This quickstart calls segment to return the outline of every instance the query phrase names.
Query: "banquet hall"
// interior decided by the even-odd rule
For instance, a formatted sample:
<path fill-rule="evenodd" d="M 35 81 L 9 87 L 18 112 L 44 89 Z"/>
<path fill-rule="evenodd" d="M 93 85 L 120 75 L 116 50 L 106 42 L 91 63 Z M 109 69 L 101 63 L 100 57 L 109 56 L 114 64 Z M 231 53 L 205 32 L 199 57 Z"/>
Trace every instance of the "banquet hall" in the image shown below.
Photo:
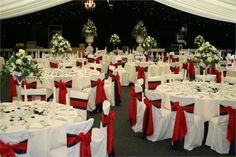
<path fill-rule="evenodd" d="M 0 138 L 0 157 L 14 157 L 18 156 L 41 157 L 77 157 L 136 156 L 235 156 L 236 146 L 236 124 L 236 0 L 84 0 L 0 0 Z"/>

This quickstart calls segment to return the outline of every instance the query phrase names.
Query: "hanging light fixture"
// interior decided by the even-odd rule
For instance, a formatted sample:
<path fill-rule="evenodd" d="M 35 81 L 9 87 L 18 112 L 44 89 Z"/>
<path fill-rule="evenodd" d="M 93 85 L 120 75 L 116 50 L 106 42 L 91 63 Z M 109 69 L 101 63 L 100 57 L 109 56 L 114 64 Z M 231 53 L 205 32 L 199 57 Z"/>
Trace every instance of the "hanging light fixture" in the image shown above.
<path fill-rule="evenodd" d="M 89 10 L 93 10 L 96 6 L 95 2 L 93 1 L 95 0 L 86 0 L 84 3 L 85 9 Z"/>

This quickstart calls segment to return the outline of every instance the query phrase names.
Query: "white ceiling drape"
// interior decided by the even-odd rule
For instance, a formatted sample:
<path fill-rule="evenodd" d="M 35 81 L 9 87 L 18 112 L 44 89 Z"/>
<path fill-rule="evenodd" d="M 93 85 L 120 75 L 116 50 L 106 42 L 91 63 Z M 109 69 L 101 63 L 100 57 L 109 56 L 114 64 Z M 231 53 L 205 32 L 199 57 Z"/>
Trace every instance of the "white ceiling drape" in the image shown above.
<path fill-rule="evenodd" d="M 35 12 L 42 10 L 59 5 L 68 2 L 72 0 L 0 0 L 0 20 L 4 19 L 11 18 L 27 14 Z"/>
<path fill-rule="evenodd" d="M 217 20 L 234 23 L 236 23 L 236 0 L 154 0 L 156 1 L 163 4 L 182 11 L 190 13 L 196 15 L 212 19 Z"/>

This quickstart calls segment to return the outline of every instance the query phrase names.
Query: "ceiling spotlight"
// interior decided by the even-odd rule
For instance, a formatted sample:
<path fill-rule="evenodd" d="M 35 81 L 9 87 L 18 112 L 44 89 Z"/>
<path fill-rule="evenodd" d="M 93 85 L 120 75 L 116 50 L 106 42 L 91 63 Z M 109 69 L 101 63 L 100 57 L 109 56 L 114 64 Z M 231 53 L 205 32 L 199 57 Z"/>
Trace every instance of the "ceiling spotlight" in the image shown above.
<path fill-rule="evenodd" d="M 93 10 L 96 6 L 95 2 L 93 1 L 95 0 L 86 0 L 84 3 L 85 9 L 88 10 Z"/>

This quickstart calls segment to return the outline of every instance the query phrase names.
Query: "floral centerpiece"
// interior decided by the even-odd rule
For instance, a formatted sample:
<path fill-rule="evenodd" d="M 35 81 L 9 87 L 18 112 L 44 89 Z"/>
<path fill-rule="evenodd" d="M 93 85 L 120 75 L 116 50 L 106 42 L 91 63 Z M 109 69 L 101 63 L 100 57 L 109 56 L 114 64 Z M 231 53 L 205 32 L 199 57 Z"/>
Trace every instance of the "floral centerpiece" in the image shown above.
<path fill-rule="evenodd" d="M 205 41 L 205 40 L 203 36 L 199 35 L 194 39 L 194 44 L 198 46 L 199 48 Z"/>
<path fill-rule="evenodd" d="M 112 34 L 114 35 L 111 35 L 109 42 L 113 44 L 114 48 L 115 46 L 116 45 L 121 42 L 121 41 L 118 35 L 116 34 Z"/>
<path fill-rule="evenodd" d="M 203 42 L 199 48 L 195 51 L 195 54 L 193 58 L 193 62 L 198 65 L 205 68 L 206 67 L 208 68 L 217 63 L 221 60 L 220 51 L 218 50 L 212 45 L 208 42 Z"/>
<path fill-rule="evenodd" d="M 97 29 L 95 25 L 91 19 L 88 19 L 87 23 L 83 26 L 82 33 L 82 37 L 86 37 L 85 38 L 89 36 L 93 36 L 96 37 L 97 35 Z"/>
<path fill-rule="evenodd" d="M 139 21 L 136 26 L 135 26 L 133 30 L 132 35 L 134 38 L 137 38 L 137 36 L 140 36 L 144 38 L 147 37 L 148 33 L 147 35 L 147 30 L 143 22 L 144 21 Z"/>
<path fill-rule="evenodd" d="M 19 49 L 19 51 L 11 56 L 3 66 L 3 70 L 5 73 L 9 73 L 15 76 L 19 83 L 23 80 L 27 79 L 25 78 L 31 75 L 35 76 L 39 80 L 42 73 L 42 71 L 38 66 L 36 62 L 37 61 L 32 60 L 32 58 L 29 54 L 27 57 L 25 50 L 21 49 Z"/>
<path fill-rule="evenodd" d="M 133 30 L 132 35 L 136 40 L 136 41 L 139 45 L 136 49 L 137 51 L 142 52 L 143 52 L 143 50 L 142 46 L 141 46 L 144 40 L 145 37 L 146 39 L 147 35 L 147 30 L 143 22 L 144 21 L 139 21 L 137 25 L 135 26 Z"/>
<path fill-rule="evenodd" d="M 55 55 L 56 54 L 62 54 L 71 52 L 72 50 L 70 43 L 65 39 L 58 33 L 54 34 L 52 38 L 50 43 L 51 45 L 51 53 Z"/>
<path fill-rule="evenodd" d="M 146 51 L 147 51 L 153 48 L 157 47 L 157 43 L 155 39 L 153 37 L 149 36 L 147 36 L 142 44 L 143 49 Z"/>

